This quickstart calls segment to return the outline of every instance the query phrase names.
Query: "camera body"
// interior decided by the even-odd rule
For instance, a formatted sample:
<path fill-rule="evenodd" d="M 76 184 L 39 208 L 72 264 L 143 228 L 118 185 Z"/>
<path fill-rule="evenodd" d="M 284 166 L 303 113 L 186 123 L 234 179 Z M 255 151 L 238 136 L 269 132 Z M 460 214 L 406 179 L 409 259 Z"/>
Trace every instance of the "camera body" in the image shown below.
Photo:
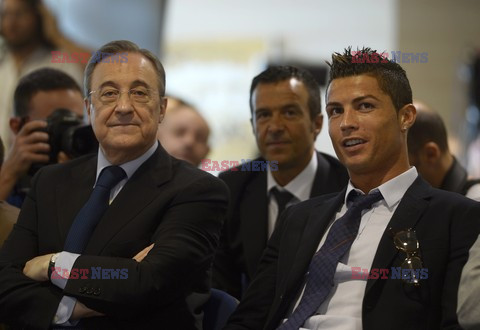
<path fill-rule="evenodd" d="M 98 142 L 95 136 L 91 125 L 86 125 L 78 117 L 75 113 L 67 109 L 56 109 L 47 119 L 47 126 L 44 130 L 49 136 L 48 142 L 50 146 L 49 159 L 49 163 L 37 163 L 32 165 L 28 173 L 32 175 L 43 166 L 57 163 L 58 152 L 62 151 L 71 159 L 98 151 Z"/>

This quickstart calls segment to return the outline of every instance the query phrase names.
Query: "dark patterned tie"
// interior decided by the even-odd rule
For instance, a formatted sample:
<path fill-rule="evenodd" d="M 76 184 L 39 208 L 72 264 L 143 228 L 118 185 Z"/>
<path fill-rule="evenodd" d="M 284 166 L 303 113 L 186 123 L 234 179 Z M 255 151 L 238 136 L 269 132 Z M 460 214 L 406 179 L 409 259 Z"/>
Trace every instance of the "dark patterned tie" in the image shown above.
<path fill-rule="evenodd" d="M 102 170 L 96 184 L 90 197 L 86 203 L 79 212 L 75 218 L 69 231 L 64 247 L 64 251 L 75 253 L 82 253 L 88 242 L 96 226 L 108 208 L 111 189 L 127 176 L 125 172 L 120 166 L 108 166 Z"/>
<path fill-rule="evenodd" d="M 334 284 L 333 280 L 337 265 L 340 260 L 350 248 L 357 235 L 361 218 L 362 211 L 370 208 L 376 202 L 383 199 L 381 194 L 378 190 L 366 195 L 359 195 L 353 190 L 348 197 L 353 199 L 352 203 L 345 214 L 334 222 L 329 231 L 326 240 L 320 249 L 313 257 L 310 265 L 305 290 L 299 304 L 292 314 L 285 323 L 279 326 L 278 330 L 298 330 L 310 316 L 314 314 L 323 302 L 330 292 Z"/>
<path fill-rule="evenodd" d="M 294 195 L 290 193 L 290 192 L 286 190 L 281 191 L 276 187 L 272 187 L 271 191 L 277 202 L 278 210 L 275 226 L 277 224 L 281 214 L 284 210 L 286 206 L 294 197 Z"/>

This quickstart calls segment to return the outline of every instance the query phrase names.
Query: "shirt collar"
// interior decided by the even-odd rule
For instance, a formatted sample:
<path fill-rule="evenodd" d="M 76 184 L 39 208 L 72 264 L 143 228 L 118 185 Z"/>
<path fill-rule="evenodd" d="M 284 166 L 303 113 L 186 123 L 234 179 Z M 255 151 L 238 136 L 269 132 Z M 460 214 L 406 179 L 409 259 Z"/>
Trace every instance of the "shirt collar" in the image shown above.
<path fill-rule="evenodd" d="M 158 146 L 158 141 L 156 141 L 144 154 L 137 158 L 131 161 L 118 165 L 127 173 L 127 180 L 131 178 L 131 177 L 135 172 L 149 157 L 153 155 Z M 96 177 L 96 182 L 99 175 L 104 168 L 112 165 L 106 158 L 101 149 L 99 147 L 98 156 L 97 168 Z"/>
<path fill-rule="evenodd" d="M 310 161 L 307 165 L 293 180 L 289 182 L 286 186 L 282 187 L 276 182 L 270 170 L 270 167 L 267 167 L 267 195 L 273 187 L 277 187 L 281 191 L 286 190 L 295 196 L 298 200 L 303 201 L 308 199 L 310 195 L 318 165 L 317 153 L 314 150 Z"/>
<path fill-rule="evenodd" d="M 376 190 L 376 189 L 380 191 L 388 207 L 388 208 L 392 208 L 398 203 L 399 203 L 405 193 L 418 176 L 418 173 L 415 167 L 411 167 L 410 169 L 384 183 L 376 188 L 375 188 L 370 191 Z M 363 195 L 362 191 L 354 187 L 351 181 L 349 180 L 345 196 L 344 203 L 347 203 L 347 198 L 352 190 L 354 190 Z"/>

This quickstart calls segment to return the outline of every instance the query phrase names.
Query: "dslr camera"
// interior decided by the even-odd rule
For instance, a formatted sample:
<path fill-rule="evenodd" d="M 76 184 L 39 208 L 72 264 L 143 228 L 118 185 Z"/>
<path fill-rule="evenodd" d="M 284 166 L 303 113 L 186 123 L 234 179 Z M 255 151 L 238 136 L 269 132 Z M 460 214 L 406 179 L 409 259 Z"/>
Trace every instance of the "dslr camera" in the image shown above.
<path fill-rule="evenodd" d="M 49 163 L 37 163 L 32 165 L 28 173 L 32 175 L 43 166 L 57 163 L 58 152 L 62 151 L 71 159 L 91 153 L 95 153 L 98 148 L 98 142 L 95 136 L 91 125 L 85 125 L 74 112 L 66 109 L 56 109 L 47 119 L 47 126 L 44 130 L 49 136 L 48 142 L 50 146 L 49 159 Z"/>

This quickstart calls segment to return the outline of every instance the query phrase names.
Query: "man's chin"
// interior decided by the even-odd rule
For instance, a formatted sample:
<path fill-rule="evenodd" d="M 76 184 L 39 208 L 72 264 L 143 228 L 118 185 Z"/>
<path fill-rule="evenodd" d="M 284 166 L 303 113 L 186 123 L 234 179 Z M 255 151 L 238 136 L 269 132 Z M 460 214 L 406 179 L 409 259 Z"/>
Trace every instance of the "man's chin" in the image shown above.
<path fill-rule="evenodd" d="M 9 39 L 5 39 L 5 43 L 8 48 L 12 51 L 21 50 L 25 48 L 26 47 L 31 45 L 31 41 L 29 40 L 24 40 L 16 38 L 11 38 Z"/>

